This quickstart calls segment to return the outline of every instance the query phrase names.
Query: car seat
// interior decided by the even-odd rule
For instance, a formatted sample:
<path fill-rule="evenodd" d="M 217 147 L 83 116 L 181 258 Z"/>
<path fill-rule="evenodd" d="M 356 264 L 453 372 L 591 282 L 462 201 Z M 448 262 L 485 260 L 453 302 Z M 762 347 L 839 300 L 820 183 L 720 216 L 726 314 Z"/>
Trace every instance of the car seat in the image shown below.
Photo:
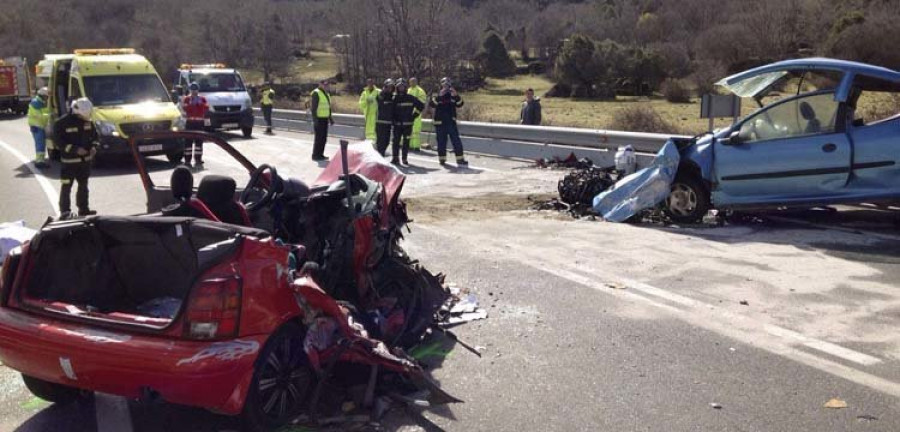
<path fill-rule="evenodd" d="M 206 219 L 216 221 L 220 221 L 214 214 L 203 202 L 198 199 L 193 197 L 193 175 L 187 166 L 181 165 L 174 169 L 170 178 L 170 185 L 175 203 L 164 208 L 161 213 L 165 216 L 192 217 Z"/>
<path fill-rule="evenodd" d="M 808 122 L 806 127 L 803 133 L 809 134 L 813 134 L 821 132 L 821 122 L 816 118 L 816 114 L 813 108 L 809 103 L 804 101 L 800 103 L 799 108 L 802 117 Z"/>
<path fill-rule="evenodd" d="M 230 177 L 218 175 L 207 175 L 202 179 L 198 189 L 197 197 L 212 213 L 221 222 L 238 225 L 252 226 L 251 222 L 245 208 L 242 204 L 235 200 L 236 184 L 234 179 Z"/>

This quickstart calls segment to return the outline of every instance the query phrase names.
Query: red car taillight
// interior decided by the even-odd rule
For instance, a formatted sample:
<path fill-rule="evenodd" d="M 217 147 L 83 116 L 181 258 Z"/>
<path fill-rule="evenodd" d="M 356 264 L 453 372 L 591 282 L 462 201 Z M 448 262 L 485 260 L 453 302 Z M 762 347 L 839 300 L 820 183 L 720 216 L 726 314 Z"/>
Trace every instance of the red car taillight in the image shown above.
<path fill-rule="evenodd" d="M 237 277 L 206 279 L 194 288 L 191 294 L 185 316 L 185 335 L 192 339 L 221 339 L 237 336 L 241 305 L 241 281 Z"/>

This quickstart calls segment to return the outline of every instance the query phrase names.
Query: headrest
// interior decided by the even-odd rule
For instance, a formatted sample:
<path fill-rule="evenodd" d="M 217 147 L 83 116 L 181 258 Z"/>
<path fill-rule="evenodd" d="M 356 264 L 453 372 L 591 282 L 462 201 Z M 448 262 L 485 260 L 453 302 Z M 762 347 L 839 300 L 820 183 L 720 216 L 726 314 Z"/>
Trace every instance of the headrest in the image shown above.
<path fill-rule="evenodd" d="M 815 112 L 809 103 L 804 101 L 800 103 L 799 107 L 802 117 L 806 120 L 810 120 L 815 118 Z"/>
<path fill-rule="evenodd" d="M 184 165 L 180 165 L 174 169 L 171 175 L 170 185 L 173 196 L 179 200 L 189 200 L 193 192 L 193 176 L 190 169 Z"/>
<path fill-rule="evenodd" d="M 199 199 L 208 205 L 213 206 L 224 203 L 233 201 L 236 188 L 236 183 L 234 179 L 226 176 L 216 175 L 206 175 L 201 181 L 199 186 L 197 195 Z"/>

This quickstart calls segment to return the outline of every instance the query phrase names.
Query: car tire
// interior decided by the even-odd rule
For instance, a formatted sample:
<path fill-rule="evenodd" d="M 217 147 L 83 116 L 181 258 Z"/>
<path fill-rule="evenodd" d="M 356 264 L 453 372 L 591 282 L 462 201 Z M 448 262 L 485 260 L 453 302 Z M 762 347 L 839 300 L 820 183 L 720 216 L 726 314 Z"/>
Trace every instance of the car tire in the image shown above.
<path fill-rule="evenodd" d="M 62 404 L 72 402 L 87 397 L 91 392 L 60 384 L 53 383 L 22 374 L 23 381 L 31 393 L 40 398 L 50 402 Z"/>
<path fill-rule="evenodd" d="M 184 151 L 176 151 L 178 152 L 174 152 L 168 153 L 167 152 L 166 157 L 169 162 L 173 164 L 178 164 L 183 160 L 184 156 Z"/>
<path fill-rule="evenodd" d="M 707 188 L 701 180 L 695 176 L 688 175 L 676 176 L 671 186 L 671 191 L 665 202 L 664 210 L 667 216 L 673 221 L 679 223 L 696 223 L 701 221 L 711 207 L 710 194 Z"/>
<path fill-rule="evenodd" d="M 306 331 L 297 323 L 288 323 L 280 328 L 267 342 L 256 361 L 252 378 L 242 414 L 242 420 L 247 431 L 263 431 L 274 430 L 287 424 L 299 416 L 307 409 L 317 381 L 315 372 L 310 365 L 303 346 Z"/>
<path fill-rule="evenodd" d="M 252 127 L 242 127 L 241 130 L 242 134 L 244 138 L 251 138 L 253 129 Z"/>

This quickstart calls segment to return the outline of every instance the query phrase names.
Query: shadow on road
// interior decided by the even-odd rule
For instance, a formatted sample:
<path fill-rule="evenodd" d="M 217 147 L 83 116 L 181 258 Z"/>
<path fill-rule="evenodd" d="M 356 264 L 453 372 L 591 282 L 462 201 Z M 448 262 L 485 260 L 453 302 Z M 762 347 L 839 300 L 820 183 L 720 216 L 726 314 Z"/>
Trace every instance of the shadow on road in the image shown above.
<path fill-rule="evenodd" d="M 127 175 L 132 175 L 137 176 L 137 170 L 132 161 L 123 159 L 122 160 L 105 162 L 99 165 L 92 166 L 91 177 L 95 178 L 100 177 L 111 177 Z M 156 172 L 174 169 L 174 165 L 163 159 L 146 158 L 145 163 L 148 172 Z M 60 179 L 60 174 L 61 164 L 57 162 L 53 162 L 50 167 L 38 171 L 44 176 L 50 179 Z M 15 169 L 17 178 L 30 178 L 34 176 L 28 166 L 23 164 Z"/>
<path fill-rule="evenodd" d="M 96 417 L 93 398 L 66 404 L 53 404 L 38 412 L 16 428 L 14 432 L 42 432 L 57 431 L 80 432 L 93 432 L 97 431 Z"/>

